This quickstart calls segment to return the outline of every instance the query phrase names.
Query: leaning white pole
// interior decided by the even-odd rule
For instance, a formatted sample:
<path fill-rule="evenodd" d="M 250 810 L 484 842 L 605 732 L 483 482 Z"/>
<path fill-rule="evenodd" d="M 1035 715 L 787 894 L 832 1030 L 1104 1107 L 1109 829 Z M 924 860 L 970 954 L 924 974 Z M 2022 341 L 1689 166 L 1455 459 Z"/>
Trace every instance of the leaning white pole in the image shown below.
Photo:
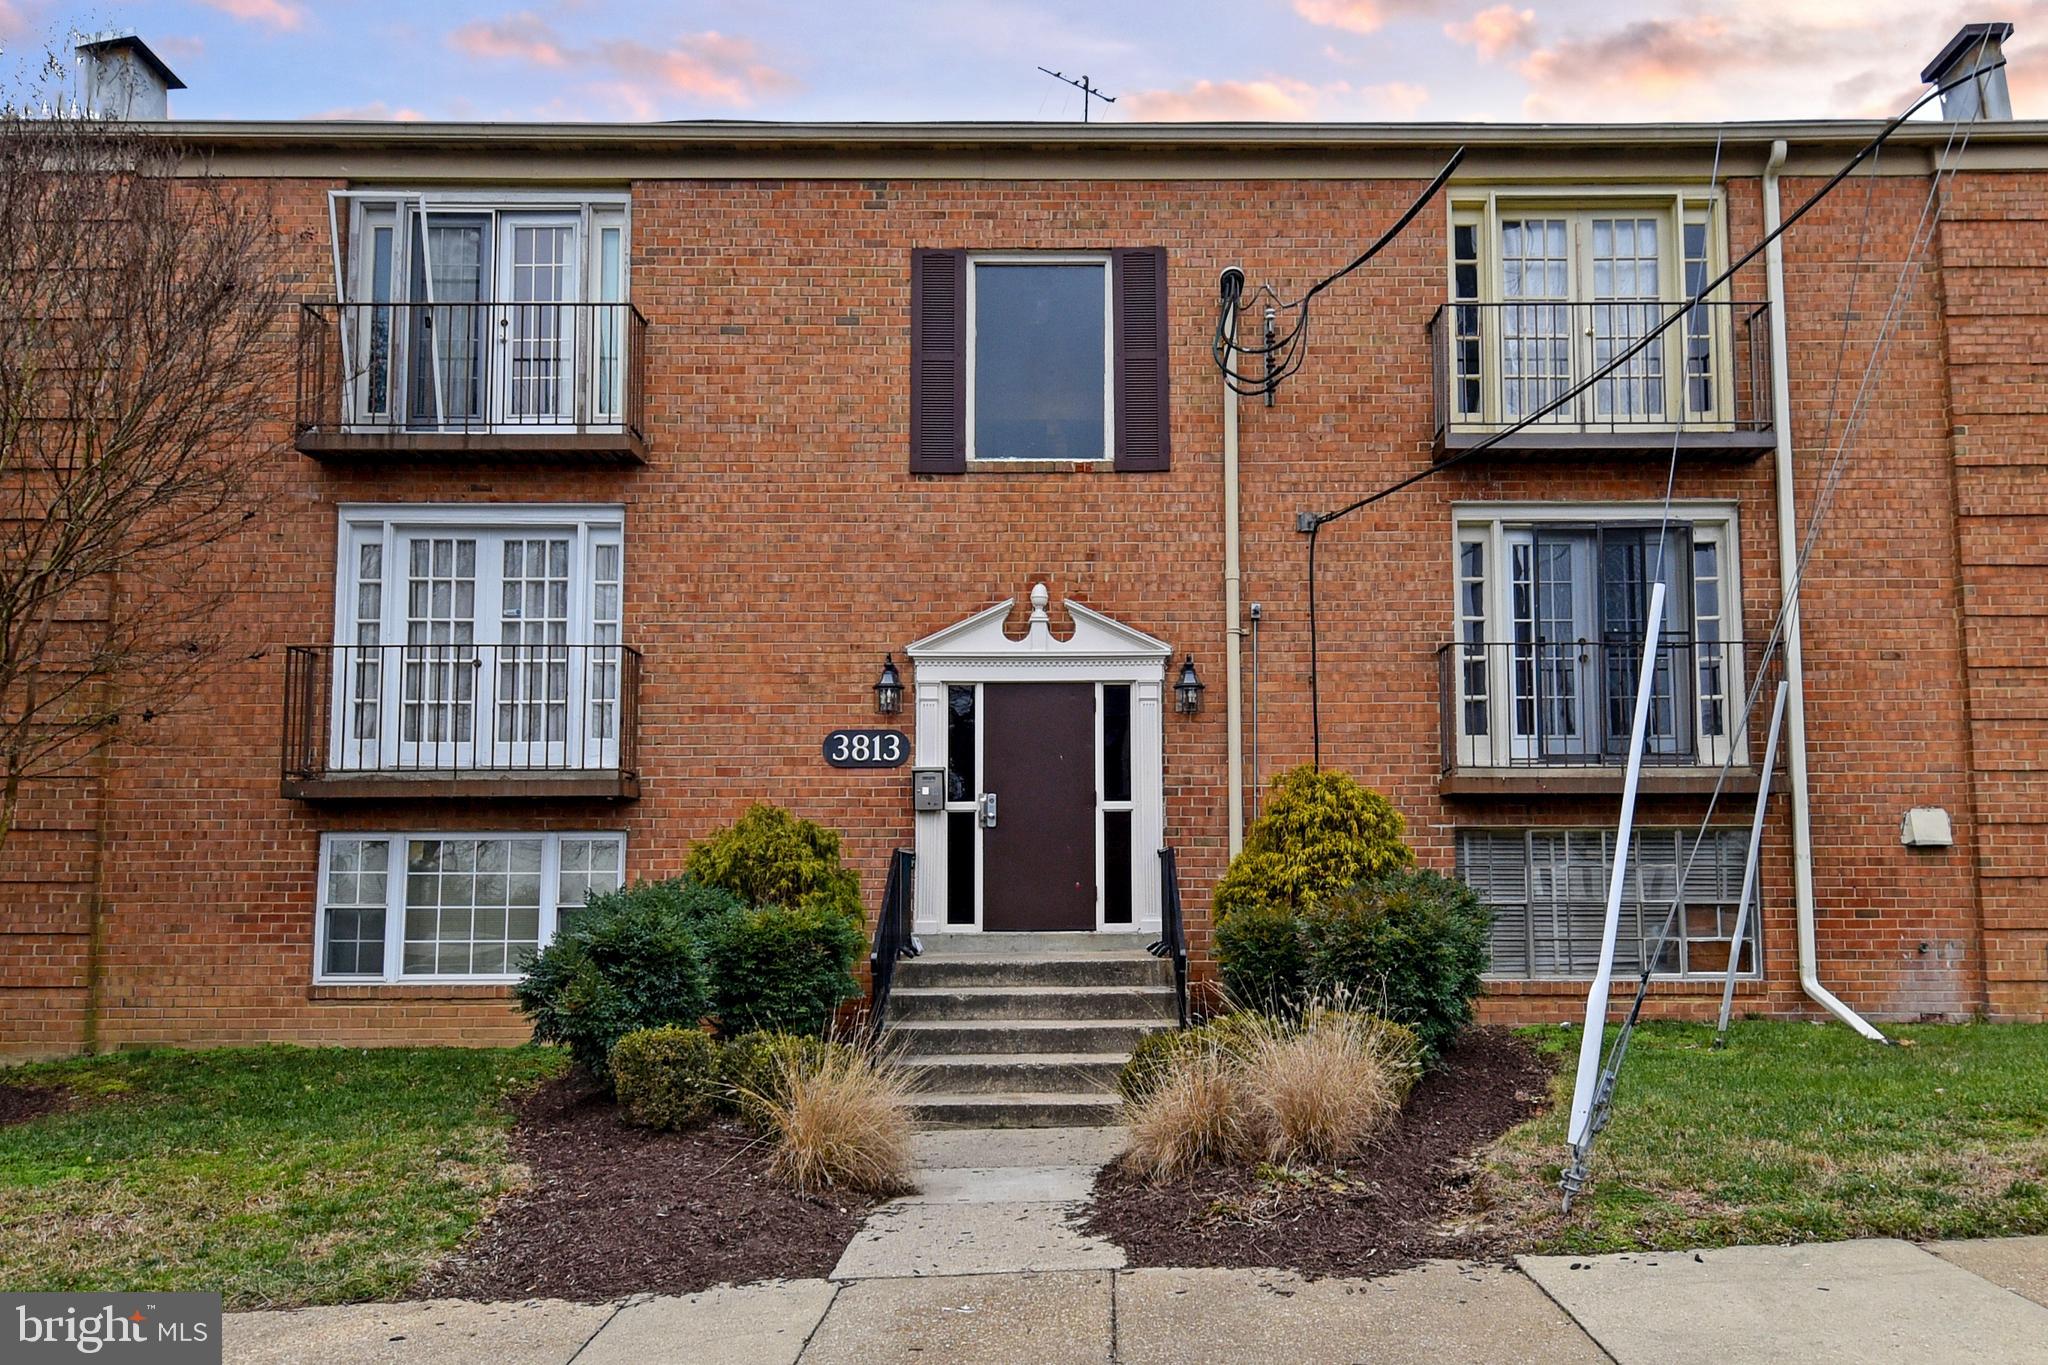
<path fill-rule="evenodd" d="M 1616 947 L 1620 914 L 1649 710 L 1653 694 L 1660 629 L 1665 603 L 1665 586 L 1660 580 L 1652 586 L 1634 710 L 1627 766 L 1606 906 L 1601 953 L 1588 998 L 1585 1030 L 1582 1037 L 1567 1138 L 1576 1158 L 1588 1145 L 1601 1068 L 1601 1054 Z"/>
<path fill-rule="evenodd" d="M 1770 797 L 1781 726 L 1787 711 L 1789 684 L 1781 680 L 1777 689 L 1762 768 L 1762 778 L 1755 805 L 1742 887 L 1731 940 L 1730 953 L 1716 1033 L 1716 1046 L 1722 1042 L 1729 1027 L 1735 983 L 1738 973 L 1749 915 L 1758 880 L 1761 838 Z"/>

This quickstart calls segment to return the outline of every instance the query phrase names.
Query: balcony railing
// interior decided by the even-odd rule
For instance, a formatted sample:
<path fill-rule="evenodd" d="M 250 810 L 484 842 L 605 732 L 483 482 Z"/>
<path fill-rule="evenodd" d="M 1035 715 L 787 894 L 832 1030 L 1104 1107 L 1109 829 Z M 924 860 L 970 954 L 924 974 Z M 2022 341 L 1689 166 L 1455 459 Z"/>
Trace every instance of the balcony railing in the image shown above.
<path fill-rule="evenodd" d="M 1529 781 L 1499 783 L 1512 773 L 1556 775 L 1566 770 L 1613 769 L 1612 779 L 1576 783 L 1596 790 L 1617 781 L 1626 762 L 1643 653 L 1641 643 L 1585 642 L 1451 642 L 1438 649 L 1442 766 L 1447 777 L 1463 777 L 1472 791 L 1486 790 L 1488 781 L 1516 791 L 1530 788 Z M 1659 641 L 1643 764 L 1656 770 L 1696 769 L 1691 785 L 1711 784 L 1724 762 L 1748 775 L 1751 736 L 1743 731 L 1742 718 L 1757 650 L 1739 641 L 1705 641 L 1682 636 Z M 1680 790 L 1688 782 L 1666 779 L 1661 785 Z"/>
<path fill-rule="evenodd" d="M 544 303 L 491 301 L 446 303 L 314 303 L 302 305 L 298 342 L 295 435 L 300 451 L 318 455 L 435 451 L 582 453 L 629 460 L 645 459 L 644 394 L 647 322 L 631 303 Z"/>
<path fill-rule="evenodd" d="M 1677 310 L 1686 314 L 1617 371 L 1493 448 L 1513 452 L 1669 448 L 1675 437 L 1684 450 L 1752 458 L 1773 445 L 1768 303 L 1715 302 L 1686 309 L 1684 301 L 1517 301 L 1502 303 L 1453 302 L 1440 308 L 1431 321 L 1435 430 L 1439 456 L 1469 448 L 1541 410 L 1608 365 Z"/>
<path fill-rule="evenodd" d="M 291 647 L 287 652 L 282 779 L 287 797 L 330 798 L 475 794 L 625 798 L 638 795 L 638 698 L 641 658 L 637 650 L 620 645 L 430 643 Z"/>

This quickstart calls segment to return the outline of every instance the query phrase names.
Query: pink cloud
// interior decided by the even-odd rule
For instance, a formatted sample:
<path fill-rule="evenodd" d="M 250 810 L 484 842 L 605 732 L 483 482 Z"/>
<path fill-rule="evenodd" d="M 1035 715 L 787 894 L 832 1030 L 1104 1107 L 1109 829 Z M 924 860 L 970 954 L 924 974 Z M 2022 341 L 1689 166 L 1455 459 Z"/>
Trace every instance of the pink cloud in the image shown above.
<path fill-rule="evenodd" d="M 588 71 L 613 77 L 599 88 L 638 118 L 656 118 L 661 94 L 680 95 L 727 106 L 746 107 L 760 97 L 796 88 L 795 79 L 766 60 L 752 41 L 714 31 L 682 35 L 661 46 L 632 39 L 611 39 L 580 47 L 565 42 L 546 21 L 528 10 L 498 20 L 465 24 L 448 34 L 451 47 L 478 59 L 515 61 L 550 68 Z"/>
<path fill-rule="evenodd" d="M 1310 121 L 1348 118 L 1410 118 L 1430 98 L 1427 88 L 1406 81 L 1359 87 L 1342 81 L 1317 85 L 1289 78 L 1273 77 L 1256 80 L 1202 80 L 1177 89 L 1134 92 L 1122 100 L 1133 118 L 1140 121 Z"/>
<path fill-rule="evenodd" d="M 207 5 L 240 20 L 283 31 L 293 31 L 303 27 L 308 12 L 293 0 L 201 0 Z"/>
<path fill-rule="evenodd" d="M 1503 3 L 1475 13 L 1468 21 L 1445 24 L 1443 32 L 1454 41 L 1474 47 L 1481 61 L 1492 61 L 1509 52 L 1525 49 L 1530 45 L 1535 28 L 1536 12 L 1528 9 L 1517 10 L 1513 5 Z"/>
<path fill-rule="evenodd" d="M 498 20 L 473 22 L 457 28 L 449 35 L 448 42 L 459 51 L 476 58 L 519 60 L 545 66 L 560 67 L 566 63 L 562 48 L 552 31 L 538 16 L 530 12 L 520 12 Z"/>
<path fill-rule="evenodd" d="M 1426 13 L 1434 7 L 1434 0 L 1293 0 L 1293 7 L 1298 15 L 1312 24 L 1363 34 L 1377 31 L 1391 17 Z"/>
<path fill-rule="evenodd" d="M 336 108 L 308 115 L 313 120 L 413 122 L 425 121 L 426 115 L 418 110 L 408 107 L 393 108 L 383 101 L 373 101 L 363 105 Z"/>

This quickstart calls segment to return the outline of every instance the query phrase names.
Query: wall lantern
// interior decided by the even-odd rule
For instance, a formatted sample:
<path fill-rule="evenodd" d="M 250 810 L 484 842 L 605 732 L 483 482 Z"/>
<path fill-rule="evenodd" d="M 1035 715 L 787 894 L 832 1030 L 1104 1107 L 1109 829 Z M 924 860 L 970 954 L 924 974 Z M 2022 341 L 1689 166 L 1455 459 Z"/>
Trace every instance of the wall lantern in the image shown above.
<path fill-rule="evenodd" d="M 891 655 L 886 655 L 884 665 L 874 689 L 878 714 L 895 715 L 900 707 L 903 689 L 899 673 Z"/>
<path fill-rule="evenodd" d="M 1185 659 L 1174 688 L 1177 711 L 1183 714 L 1192 714 L 1200 710 L 1205 686 L 1198 676 L 1191 653 Z"/>

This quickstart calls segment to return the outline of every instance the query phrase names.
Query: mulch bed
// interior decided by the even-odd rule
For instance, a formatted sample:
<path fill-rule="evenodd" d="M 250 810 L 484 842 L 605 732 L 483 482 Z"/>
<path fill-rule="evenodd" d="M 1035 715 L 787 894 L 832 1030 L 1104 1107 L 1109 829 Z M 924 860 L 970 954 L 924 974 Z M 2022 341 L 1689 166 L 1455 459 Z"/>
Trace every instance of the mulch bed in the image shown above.
<path fill-rule="evenodd" d="M 1472 1157 L 1481 1147 L 1538 1112 L 1546 1104 L 1553 1065 L 1506 1030 L 1474 1028 L 1419 1085 L 1391 1131 L 1370 1151 L 1339 1170 L 1301 1171 L 1295 1179 L 1263 1179 L 1249 1168 L 1202 1171 L 1183 1181 L 1153 1185 L 1112 1165 L 1097 1179 L 1088 1229 L 1118 1244 L 1137 1266 L 1287 1268 L 1313 1275 L 1369 1276 L 1405 1268 L 1430 1258 L 1492 1259 L 1506 1251 L 1499 1238 L 1485 1233 L 1448 1231 L 1441 1226 L 1476 1173 Z"/>
<path fill-rule="evenodd" d="M 585 1080 L 566 1077 L 543 1086 L 519 1104 L 514 1153 L 531 1168 L 532 1184 L 501 1203 L 467 1244 L 424 1276 L 417 1291 L 426 1296 L 497 1300 L 547 1297 L 593 1301 L 642 1292 L 677 1294 L 762 1278 L 823 1276 L 834 1266 L 870 1206 L 864 1200 L 812 1198 L 793 1192 L 767 1175 L 768 1148 L 751 1129 L 730 1122 L 684 1132 L 658 1132 L 625 1124 L 611 1102 Z"/>
<path fill-rule="evenodd" d="M 0 1083 L 0 1128 L 24 1122 L 69 1108 L 77 1101 L 70 1091 L 59 1088 L 27 1086 Z"/>

